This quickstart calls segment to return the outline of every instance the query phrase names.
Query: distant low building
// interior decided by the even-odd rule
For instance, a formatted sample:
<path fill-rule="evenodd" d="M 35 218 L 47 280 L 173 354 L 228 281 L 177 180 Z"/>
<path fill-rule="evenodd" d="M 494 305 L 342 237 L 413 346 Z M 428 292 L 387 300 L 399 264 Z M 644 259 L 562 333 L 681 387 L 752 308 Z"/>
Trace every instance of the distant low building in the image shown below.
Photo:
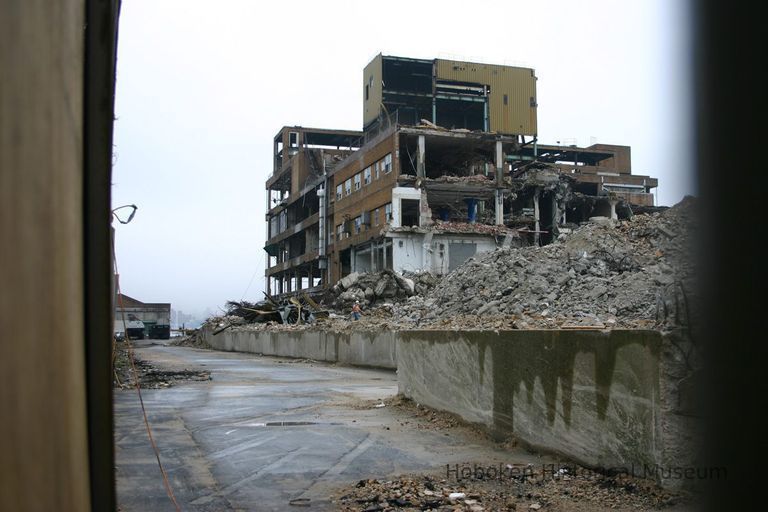
<path fill-rule="evenodd" d="M 124 294 L 117 294 L 114 329 L 114 333 L 125 333 L 136 337 L 158 339 L 170 339 L 171 303 L 145 303 Z M 143 332 L 137 332 L 143 325 Z"/>

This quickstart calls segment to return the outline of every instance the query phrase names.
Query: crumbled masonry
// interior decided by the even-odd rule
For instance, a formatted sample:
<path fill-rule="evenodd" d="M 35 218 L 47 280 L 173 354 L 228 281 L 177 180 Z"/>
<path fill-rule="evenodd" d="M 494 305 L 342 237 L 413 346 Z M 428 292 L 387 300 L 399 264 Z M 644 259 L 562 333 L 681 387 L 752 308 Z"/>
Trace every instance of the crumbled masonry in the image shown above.
<path fill-rule="evenodd" d="M 690 325 L 695 303 L 693 252 L 693 235 L 695 231 L 695 200 L 687 198 L 676 206 L 660 214 L 636 215 L 626 221 L 604 221 L 588 223 L 568 235 L 561 234 L 556 242 L 545 246 L 502 249 L 470 259 L 439 282 L 428 295 L 414 297 L 396 307 L 395 316 L 418 327 L 445 328 L 627 328 L 670 328 Z"/>
<path fill-rule="evenodd" d="M 635 215 L 627 220 L 595 219 L 567 233 L 563 233 L 550 245 L 500 249 L 471 258 L 451 273 L 441 278 L 425 273 L 402 276 L 392 270 L 370 274 L 351 274 L 340 281 L 323 300 L 338 312 L 320 320 L 327 328 L 344 329 L 575 329 L 586 328 L 671 329 L 696 325 L 694 239 L 697 228 L 697 207 L 695 198 L 687 197 L 677 205 L 661 212 Z M 352 326 L 348 319 L 350 305 L 358 299 L 364 307 L 363 318 Z M 306 325 L 279 325 L 269 322 L 251 328 L 306 329 Z"/>

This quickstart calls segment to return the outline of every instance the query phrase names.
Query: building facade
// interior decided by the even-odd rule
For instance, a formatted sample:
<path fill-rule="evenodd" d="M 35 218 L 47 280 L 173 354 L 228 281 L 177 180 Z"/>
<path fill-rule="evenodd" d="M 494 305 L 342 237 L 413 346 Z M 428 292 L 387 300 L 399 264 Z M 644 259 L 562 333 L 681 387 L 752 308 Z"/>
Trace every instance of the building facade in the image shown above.
<path fill-rule="evenodd" d="M 170 339 L 171 303 L 145 303 L 124 294 L 118 294 L 116 303 L 114 332 L 127 334 L 136 328 L 144 330 L 137 337 L 157 339 Z"/>
<path fill-rule="evenodd" d="M 322 291 L 350 273 L 392 269 L 398 271 L 429 271 L 439 275 L 448 273 L 474 254 L 502 246 L 549 243 L 563 230 L 596 215 L 615 218 L 630 215 L 633 208 L 652 206 L 657 179 L 632 174 L 630 147 L 598 144 L 587 147 L 538 145 L 536 78 L 534 69 L 455 61 L 411 59 L 379 55 L 363 70 L 364 126 L 363 132 L 285 127 L 274 138 L 274 169 L 267 183 L 267 292 L 273 294 Z"/>

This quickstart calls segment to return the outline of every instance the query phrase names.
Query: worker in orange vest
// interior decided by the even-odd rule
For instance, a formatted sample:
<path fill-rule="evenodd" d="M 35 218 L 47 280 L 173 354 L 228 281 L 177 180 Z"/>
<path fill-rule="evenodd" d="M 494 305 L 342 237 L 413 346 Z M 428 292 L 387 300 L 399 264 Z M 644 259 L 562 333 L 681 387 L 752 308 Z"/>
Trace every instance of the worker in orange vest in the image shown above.
<path fill-rule="evenodd" d="M 355 303 L 352 308 L 352 312 L 351 315 L 353 320 L 356 321 L 360 319 L 361 314 L 361 310 L 359 301 L 355 301 Z"/>

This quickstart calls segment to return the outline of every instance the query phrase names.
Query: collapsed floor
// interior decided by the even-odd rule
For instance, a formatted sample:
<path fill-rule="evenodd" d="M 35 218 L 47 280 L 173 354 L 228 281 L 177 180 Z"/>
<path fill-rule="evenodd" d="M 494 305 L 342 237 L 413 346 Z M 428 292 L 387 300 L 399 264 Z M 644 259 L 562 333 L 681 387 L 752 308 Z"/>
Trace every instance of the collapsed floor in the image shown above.
<path fill-rule="evenodd" d="M 635 215 L 626 220 L 601 219 L 581 225 L 568 234 L 562 233 L 550 245 L 500 249 L 471 258 L 449 274 L 441 278 L 426 274 L 401 275 L 391 271 L 369 274 L 352 274 L 341 280 L 323 299 L 332 312 L 317 320 L 332 329 L 529 329 L 630 328 L 669 329 L 696 324 L 694 242 L 697 225 L 696 200 L 687 196 L 682 202 L 662 212 Z M 301 325 L 268 322 L 246 325 L 256 329 L 285 329 L 308 328 L 306 321 Z M 210 319 L 217 325 L 248 324 L 246 318 L 231 317 Z M 358 300 L 363 308 L 362 320 L 349 322 L 350 306 Z"/>

